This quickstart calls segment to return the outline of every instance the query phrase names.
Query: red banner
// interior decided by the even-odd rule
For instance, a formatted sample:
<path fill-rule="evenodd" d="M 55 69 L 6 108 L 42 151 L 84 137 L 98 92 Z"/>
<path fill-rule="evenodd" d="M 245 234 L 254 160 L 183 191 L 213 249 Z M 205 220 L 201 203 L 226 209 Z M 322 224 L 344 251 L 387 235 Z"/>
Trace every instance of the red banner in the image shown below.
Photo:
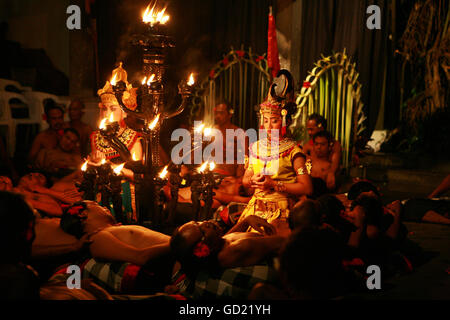
<path fill-rule="evenodd" d="M 280 69 L 280 65 L 279 58 L 277 42 L 275 20 L 272 14 L 272 11 L 270 7 L 268 26 L 268 43 L 267 56 L 268 66 L 271 71 L 273 77 L 275 77 Z"/>

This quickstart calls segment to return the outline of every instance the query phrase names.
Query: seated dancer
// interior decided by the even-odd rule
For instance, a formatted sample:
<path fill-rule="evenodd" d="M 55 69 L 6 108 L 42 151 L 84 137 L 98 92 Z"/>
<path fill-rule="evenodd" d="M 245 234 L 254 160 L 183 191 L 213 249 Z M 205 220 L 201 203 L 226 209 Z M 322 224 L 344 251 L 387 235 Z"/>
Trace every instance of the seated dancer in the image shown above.
<path fill-rule="evenodd" d="M 114 94 L 112 86 L 108 80 L 104 87 L 97 92 L 102 101 L 99 104 L 101 118 L 119 122 L 119 129 L 117 133 L 117 137 L 124 145 L 128 149 L 135 160 L 142 160 L 142 145 L 140 139 L 140 134 L 128 127 L 125 122 L 125 113 L 121 108 Z M 105 159 L 117 164 L 125 162 L 121 157 L 118 151 L 113 148 L 107 140 L 100 132 L 100 130 L 95 130 L 91 136 L 91 148 L 90 163 L 94 165 L 99 165 L 102 160 Z M 135 202 L 133 201 L 135 192 L 134 184 L 124 180 L 122 184 L 123 210 L 123 216 L 131 218 L 131 220 L 137 220 Z M 136 107 L 136 96 L 135 91 L 127 81 L 127 74 L 120 63 L 119 67 L 113 70 L 117 82 L 124 81 L 127 86 L 128 99 L 123 99 L 124 104 L 133 111 Z M 133 176 L 131 171 L 124 168 L 121 172 L 131 181 Z"/>
<path fill-rule="evenodd" d="M 89 153 L 88 151 L 89 147 L 89 138 L 93 130 L 92 130 L 91 126 L 83 122 L 82 118 L 84 114 L 85 104 L 79 99 L 75 99 L 71 101 L 69 106 L 68 113 L 70 120 L 66 125 L 68 125 L 77 131 L 79 135 L 79 148 L 82 158 L 86 157 Z"/>
<path fill-rule="evenodd" d="M 70 128 L 66 128 L 63 135 L 60 139 L 56 148 L 50 149 L 45 148 L 40 150 L 37 156 L 35 163 L 36 167 L 50 173 L 60 175 L 67 175 L 76 170 L 81 166 L 82 160 L 77 147 L 79 140 L 79 133 L 74 129 Z"/>
<path fill-rule="evenodd" d="M 262 262 L 267 258 L 278 253 L 285 241 L 285 237 L 275 234 L 275 228 L 263 219 L 256 216 L 252 215 L 243 219 L 234 226 L 225 234 L 220 226 L 214 221 L 207 221 L 199 222 L 191 221 L 177 228 L 171 237 L 170 244 L 171 249 L 184 272 L 189 275 L 195 275 L 198 271 L 203 270 L 213 272 L 221 268 L 229 268 L 253 265 Z M 259 232 L 252 233 L 245 232 L 250 226 Z"/>
<path fill-rule="evenodd" d="M 223 140 L 223 163 L 217 163 L 214 171 L 225 176 L 231 176 L 239 178 L 242 178 L 245 170 L 244 165 L 237 162 L 237 158 L 238 152 L 247 153 L 248 148 L 247 141 L 243 141 L 239 138 L 237 130 L 244 132 L 244 130 L 231 123 L 231 119 L 234 111 L 230 103 L 225 100 L 222 100 L 215 106 L 214 111 L 215 128 L 219 130 L 222 134 Z M 234 163 L 226 163 L 227 155 L 229 153 L 234 155 Z M 227 139 L 227 131 L 236 134 L 233 139 Z"/>
<path fill-rule="evenodd" d="M 250 146 L 248 164 L 243 180 L 243 186 L 256 188 L 254 194 L 248 205 L 241 215 L 241 220 L 250 215 L 256 215 L 265 219 L 276 227 L 279 234 L 286 234 L 290 233 L 287 221 L 289 212 L 295 201 L 293 197 L 312 194 L 313 190 L 311 179 L 307 172 L 305 165 L 306 158 L 302 151 L 297 145 L 295 141 L 286 136 L 287 118 L 294 112 L 285 108 L 292 105 L 280 102 L 275 95 L 273 83 L 268 98 L 260 107 L 262 125 L 268 135 Z M 270 150 L 274 144 L 278 147 L 276 153 Z"/>
<path fill-rule="evenodd" d="M 327 128 L 327 123 L 324 117 L 315 113 L 308 116 L 306 127 L 310 140 L 303 145 L 303 150 L 306 155 L 310 156 L 314 156 L 314 144 L 313 139 L 314 135 L 321 131 L 325 131 Z M 326 180 L 327 188 L 333 191 L 336 187 L 336 175 L 340 167 L 342 148 L 339 141 L 332 139 L 331 144 L 331 151 L 329 155 L 329 160 L 331 164 Z"/>

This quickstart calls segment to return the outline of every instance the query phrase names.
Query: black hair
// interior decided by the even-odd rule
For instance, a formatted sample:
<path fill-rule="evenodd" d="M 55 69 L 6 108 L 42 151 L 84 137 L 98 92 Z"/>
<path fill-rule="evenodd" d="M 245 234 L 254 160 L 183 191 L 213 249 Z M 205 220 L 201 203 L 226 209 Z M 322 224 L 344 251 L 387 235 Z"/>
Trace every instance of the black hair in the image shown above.
<path fill-rule="evenodd" d="M 64 129 L 64 134 L 68 132 L 70 132 L 77 136 L 78 140 L 80 139 L 80 136 L 77 130 L 73 128 L 69 127 L 69 128 Z"/>
<path fill-rule="evenodd" d="M 309 115 L 307 121 L 311 120 L 315 121 L 317 126 L 322 127 L 325 131 L 327 128 L 327 123 L 326 119 L 322 116 L 316 113 L 312 113 L 314 114 Z"/>
<path fill-rule="evenodd" d="M 223 104 L 226 105 L 228 113 L 231 110 L 233 110 L 232 103 L 231 105 L 230 101 L 224 98 L 221 98 L 217 100 L 215 106 L 218 106 Z"/>
<path fill-rule="evenodd" d="M 316 138 L 321 137 L 325 138 L 329 141 L 327 142 L 330 143 L 333 141 L 333 136 L 327 131 L 325 130 L 317 132 L 312 138 L 314 143 Z"/>
<path fill-rule="evenodd" d="M 319 227 L 321 222 L 321 217 L 319 203 L 313 200 L 306 200 L 298 206 L 292 209 L 289 214 L 288 219 L 289 228 L 292 230 L 299 228 L 312 228 Z"/>
<path fill-rule="evenodd" d="M 48 98 L 43 101 L 44 107 L 44 111 L 47 117 L 49 117 L 49 112 L 54 109 L 59 109 L 64 116 L 64 110 L 61 106 L 56 104 L 56 102 L 52 99 Z"/>
<path fill-rule="evenodd" d="M 0 191 L 0 215 L 2 230 L 0 233 L 0 244 L 1 248 L 0 263 L 12 263 L 25 262 L 31 257 L 31 244 L 35 237 L 34 228 L 34 214 L 32 209 L 27 203 L 22 195 L 15 193 L 4 191 Z"/>
<path fill-rule="evenodd" d="M 362 206 L 362 207 L 365 212 L 366 217 L 366 221 L 368 225 L 373 225 L 381 228 L 383 221 L 383 206 L 381 200 L 370 196 L 361 196 L 352 202 L 352 206 L 353 208 L 358 205 Z"/>
<path fill-rule="evenodd" d="M 331 226 L 341 233 L 345 240 L 349 236 L 351 232 L 356 230 L 355 226 L 351 223 L 345 219 L 341 217 L 341 212 L 345 211 L 345 207 L 339 199 L 334 196 L 330 194 L 326 194 L 319 197 L 317 200 L 320 204 L 322 217 L 322 223 L 325 223 Z"/>
<path fill-rule="evenodd" d="M 376 186 L 371 183 L 372 182 L 366 181 L 358 181 L 351 186 L 348 192 L 347 197 L 349 200 L 355 200 L 361 193 L 373 191 L 379 198 L 380 194 Z"/>
<path fill-rule="evenodd" d="M 81 215 L 82 212 L 88 208 L 85 202 L 80 201 L 75 203 L 74 204 L 63 209 L 63 213 L 60 220 L 60 226 L 63 231 L 74 236 L 79 239 L 84 234 L 83 221 L 86 217 Z"/>
<path fill-rule="evenodd" d="M 280 257 L 280 270 L 284 284 L 287 286 L 293 298 L 301 297 L 317 299 L 328 299 L 339 295 L 343 285 L 343 276 L 342 263 L 344 244 L 333 231 L 325 229 L 321 230 L 317 229 L 304 229 L 295 232 L 290 236 L 288 242 L 282 250 Z"/>

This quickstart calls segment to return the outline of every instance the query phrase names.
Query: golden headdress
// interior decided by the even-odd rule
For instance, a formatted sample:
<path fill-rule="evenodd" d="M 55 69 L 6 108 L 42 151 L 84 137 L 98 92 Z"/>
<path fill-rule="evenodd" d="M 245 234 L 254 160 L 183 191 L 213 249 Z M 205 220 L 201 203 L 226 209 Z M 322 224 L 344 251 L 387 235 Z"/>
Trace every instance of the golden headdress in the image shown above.
<path fill-rule="evenodd" d="M 125 83 L 126 89 L 123 93 L 122 100 L 126 107 L 132 110 L 135 110 L 137 105 L 136 98 L 136 92 L 137 88 L 133 88 L 132 84 L 128 83 L 127 78 L 127 73 L 122 67 L 122 62 L 120 62 L 118 67 L 112 71 L 112 76 L 111 81 L 106 81 L 105 86 L 101 89 L 99 89 L 97 93 L 100 97 L 103 105 L 119 105 L 114 93 L 113 88 L 118 82 L 122 81 Z"/>
<path fill-rule="evenodd" d="M 293 80 L 292 76 L 288 70 L 282 69 L 277 73 L 277 80 L 280 76 L 284 76 L 284 86 L 280 94 L 278 96 L 275 91 L 276 83 L 272 83 L 269 89 L 268 96 L 265 101 L 260 104 L 260 121 L 261 129 L 263 126 L 263 114 L 268 113 L 272 115 L 278 115 L 282 117 L 282 135 L 284 136 L 286 132 L 286 119 L 287 111 L 285 108 L 288 98 L 287 96 L 293 91 Z"/>

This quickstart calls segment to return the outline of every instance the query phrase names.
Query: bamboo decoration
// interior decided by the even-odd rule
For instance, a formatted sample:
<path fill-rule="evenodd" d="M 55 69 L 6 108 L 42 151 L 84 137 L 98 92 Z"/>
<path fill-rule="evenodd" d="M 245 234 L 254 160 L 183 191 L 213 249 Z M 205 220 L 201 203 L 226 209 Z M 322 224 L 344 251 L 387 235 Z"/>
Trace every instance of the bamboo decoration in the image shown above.
<path fill-rule="evenodd" d="M 366 118 L 363 112 L 363 104 L 361 100 L 361 85 L 358 80 L 359 75 L 355 68 L 356 64 L 351 62 L 345 51 L 341 53 L 336 53 L 328 57 L 324 57 L 315 63 L 315 66 L 306 78 L 299 94 L 296 100 L 297 108 L 297 113 L 293 116 L 292 123 L 290 127 L 291 132 L 299 131 L 306 126 L 307 116 L 313 113 L 317 113 L 323 116 L 327 119 L 328 131 L 342 144 L 342 160 L 343 168 L 348 168 L 350 162 L 353 145 L 357 138 L 365 129 L 364 122 Z M 297 137 L 297 140 L 305 140 L 305 134 L 303 129 L 303 136 Z"/>
<path fill-rule="evenodd" d="M 216 104 L 216 99 L 226 99 L 231 103 L 235 113 L 235 124 L 240 127 L 246 129 L 256 126 L 258 122 L 257 115 L 253 108 L 263 102 L 267 94 L 270 82 L 270 76 L 265 55 L 258 55 L 253 53 L 251 49 L 244 51 L 241 47 L 241 50 L 232 50 L 225 55 L 223 59 L 216 64 L 211 70 L 207 78 L 200 82 L 193 96 L 193 107 L 191 110 L 191 117 L 200 118 L 208 125 L 212 125 L 214 121 L 213 109 Z"/>

